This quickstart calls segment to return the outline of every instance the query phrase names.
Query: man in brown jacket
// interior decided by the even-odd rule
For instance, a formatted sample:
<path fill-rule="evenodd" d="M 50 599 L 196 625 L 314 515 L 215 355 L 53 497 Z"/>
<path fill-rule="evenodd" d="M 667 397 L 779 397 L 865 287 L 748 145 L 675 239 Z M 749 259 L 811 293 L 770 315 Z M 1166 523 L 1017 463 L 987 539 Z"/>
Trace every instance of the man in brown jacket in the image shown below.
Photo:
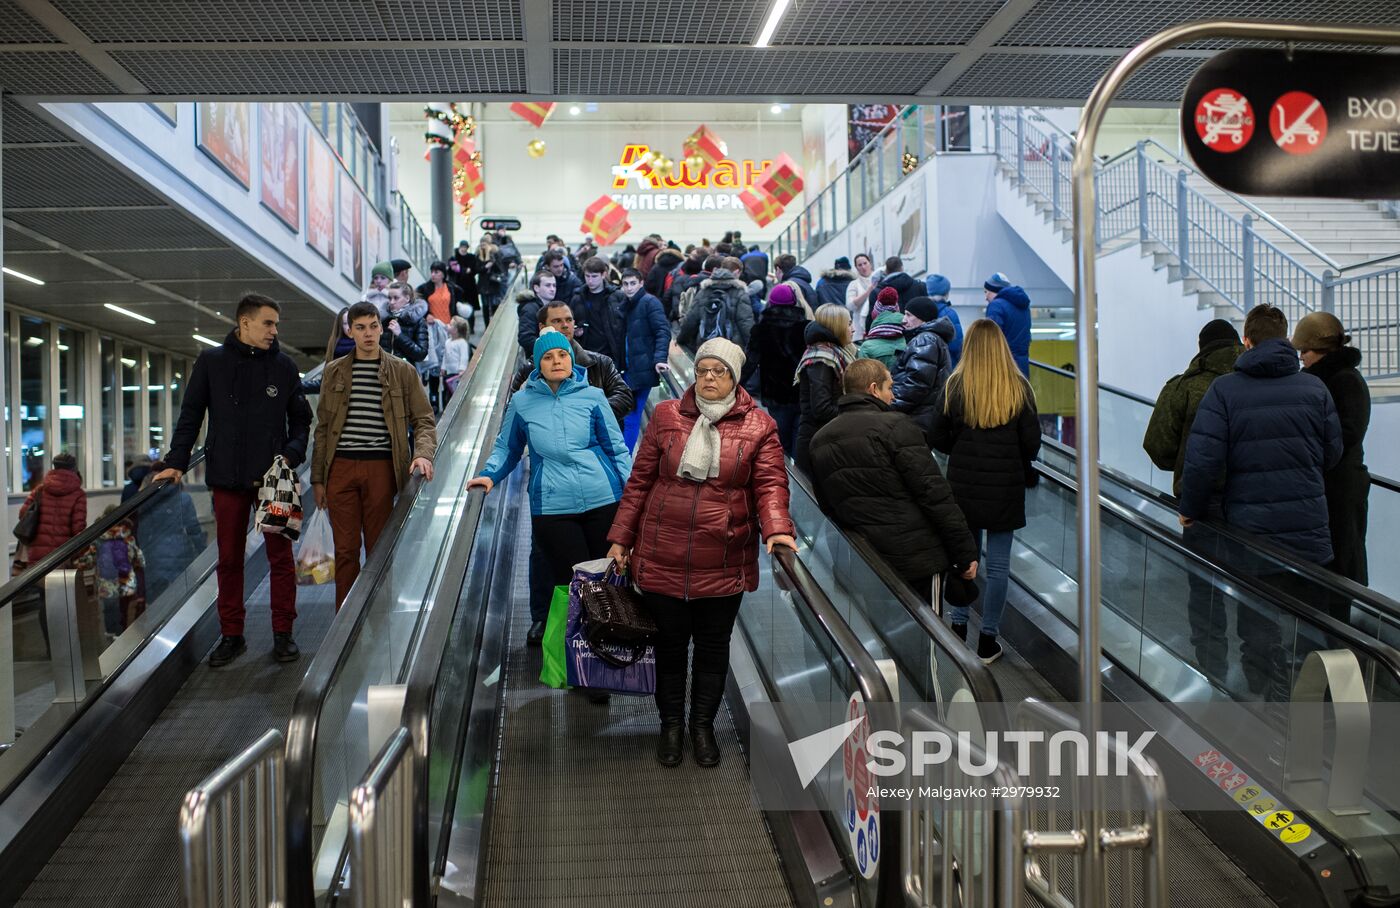
<path fill-rule="evenodd" d="M 381 352 L 379 341 L 383 331 L 376 306 L 362 301 L 350 307 L 348 318 L 355 351 L 325 366 L 315 428 L 311 476 L 316 506 L 328 510 L 335 543 L 336 608 L 341 606 L 360 570 L 361 539 L 366 553 L 373 548 L 390 515 L 395 494 L 406 486 L 410 473 L 416 471 L 431 481 L 436 444 L 436 430 L 432 408 L 413 364 Z M 409 447 L 410 431 L 413 446 L 411 463 Z"/>

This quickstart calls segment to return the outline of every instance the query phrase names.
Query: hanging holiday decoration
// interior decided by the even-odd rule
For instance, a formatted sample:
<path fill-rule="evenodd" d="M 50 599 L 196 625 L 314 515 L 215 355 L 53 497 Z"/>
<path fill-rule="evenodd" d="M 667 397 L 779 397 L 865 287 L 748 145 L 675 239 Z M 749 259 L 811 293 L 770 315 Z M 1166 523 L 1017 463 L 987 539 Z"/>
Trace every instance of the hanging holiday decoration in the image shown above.
<path fill-rule="evenodd" d="M 687 175 L 699 178 L 703 173 L 706 167 L 706 163 L 703 157 L 698 154 L 689 154 L 684 158 L 683 162 L 687 171 Z"/>
<path fill-rule="evenodd" d="M 557 105 L 552 102 L 545 103 L 535 102 L 513 102 L 509 108 L 510 112 L 530 123 L 537 128 L 542 127 L 549 118 Z"/>
<path fill-rule="evenodd" d="M 720 161 L 728 156 L 727 144 L 703 124 L 685 139 L 683 146 L 686 162 L 698 171 L 700 176 L 706 175 Z M 698 158 L 698 163 L 692 164 L 693 160 Z"/>
<path fill-rule="evenodd" d="M 461 115 L 454 104 L 450 103 L 433 102 L 425 105 L 424 112 L 426 119 L 425 139 L 429 154 L 434 147 L 451 147 L 464 129 L 469 137 L 475 131 L 475 118 Z"/>
<path fill-rule="evenodd" d="M 917 168 L 919 161 L 918 156 L 910 152 L 904 152 L 902 158 L 902 173 L 906 175 L 911 173 Z"/>
<path fill-rule="evenodd" d="M 628 211 L 608 195 L 601 195 L 585 209 L 580 228 L 581 233 L 592 235 L 599 246 L 611 245 L 632 227 L 628 219 Z"/>
<path fill-rule="evenodd" d="M 454 193 L 460 205 L 465 207 L 473 199 L 481 195 L 484 188 L 484 180 L 481 169 L 475 162 L 469 161 L 464 165 L 456 170 L 453 181 Z"/>
<path fill-rule="evenodd" d="M 658 154 L 651 163 L 651 167 L 654 173 L 660 178 L 664 179 L 673 175 L 675 168 L 675 162 L 669 157 L 663 154 Z"/>
<path fill-rule="evenodd" d="M 801 169 L 787 153 L 780 153 L 759 175 L 754 185 L 764 190 L 781 204 L 785 206 L 790 203 L 801 193 L 804 184 Z"/>
<path fill-rule="evenodd" d="M 541 139 L 537 138 L 527 143 L 526 150 L 530 157 L 538 159 L 545 155 L 547 148 L 545 141 Z"/>
<path fill-rule="evenodd" d="M 760 228 L 770 223 L 782 213 L 784 206 L 766 190 L 756 185 L 739 193 L 739 199 L 751 218 Z"/>

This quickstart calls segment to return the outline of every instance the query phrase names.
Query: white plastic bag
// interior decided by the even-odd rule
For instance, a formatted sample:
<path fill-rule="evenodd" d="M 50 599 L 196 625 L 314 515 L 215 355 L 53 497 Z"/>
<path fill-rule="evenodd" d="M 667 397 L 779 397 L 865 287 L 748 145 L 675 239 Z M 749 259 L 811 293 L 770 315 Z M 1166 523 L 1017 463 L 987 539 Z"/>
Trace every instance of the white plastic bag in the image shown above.
<path fill-rule="evenodd" d="M 306 585 L 324 584 L 334 579 L 334 540 L 327 512 L 324 508 L 317 510 L 305 521 L 295 563 L 298 584 Z"/>
<path fill-rule="evenodd" d="M 254 522 L 255 530 L 266 534 L 273 533 L 280 534 L 293 541 L 299 537 L 303 518 L 299 477 L 282 455 L 277 455 L 258 488 Z"/>

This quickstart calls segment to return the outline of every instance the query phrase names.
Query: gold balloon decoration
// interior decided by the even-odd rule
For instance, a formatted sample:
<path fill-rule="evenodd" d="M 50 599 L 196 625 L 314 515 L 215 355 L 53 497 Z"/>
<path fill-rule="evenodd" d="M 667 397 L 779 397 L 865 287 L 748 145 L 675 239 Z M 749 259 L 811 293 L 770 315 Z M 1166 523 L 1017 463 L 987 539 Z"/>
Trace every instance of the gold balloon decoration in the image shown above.
<path fill-rule="evenodd" d="M 700 154 L 689 154 L 684 161 L 685 165 L 697 173 L 705 168 L 707 162 Z"/>
<path fill-rule="evenodd" d="M 675 162 L 669 157 L 663 154 L 656 156 L 652 164 L 652 170 L 658 176 L 664 179 L 673 175 L 675 167 Z"/>
<path fill-rule="evenodd" d="M 527 152 L 530 157 L 538 159 L 544 156 L 547 147 L 544 140 L 536 138 L 530 141 L 527 145 Z"/>

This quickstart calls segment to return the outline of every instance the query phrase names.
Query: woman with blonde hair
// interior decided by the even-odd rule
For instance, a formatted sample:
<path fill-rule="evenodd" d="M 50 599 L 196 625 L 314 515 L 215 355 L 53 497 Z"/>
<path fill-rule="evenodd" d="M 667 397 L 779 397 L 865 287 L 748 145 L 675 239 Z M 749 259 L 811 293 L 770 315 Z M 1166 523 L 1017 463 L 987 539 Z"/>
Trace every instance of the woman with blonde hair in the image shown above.
<path fill-rule="evenodd" d="M 1015 531 L 1026 525 L 1025 504 L 1026 489 L 1035 485 L 1038 477 L 1033 463 L 1042 442 L 1033 390 L 1020 372 L 999 326 L 989 319 L 978 319 L 966 331 L 961 359 L 947 381 L 934 408 L 931 438 L 934 447 L 948 455 L 948 478 L 956 500 L 981 548 L 985 532 L 985 587 L 982 606 L 982 625 L 976 654 L 989 665 L 1003 654 L 997 636 L 1008 592 L 1010 555 Z M 969 608 L 956 605 L 950 609 L 952 629 L 961 639 L 966 637 Z"/>
<path fill-rule="evenodd" d="M 810 444 L 817 431 L 839 414 L 837 403 L 842 394 L 842 381 L 846 367 L 858 356 L 852 342 L 851 313 L 842 305 L 829 303 L 818 307 L 804 334 L 806 348 L 797 366 L 794 383 L 798 385 L 800 416 L 794 459 L 799 469 L 810 476 Z"/>

